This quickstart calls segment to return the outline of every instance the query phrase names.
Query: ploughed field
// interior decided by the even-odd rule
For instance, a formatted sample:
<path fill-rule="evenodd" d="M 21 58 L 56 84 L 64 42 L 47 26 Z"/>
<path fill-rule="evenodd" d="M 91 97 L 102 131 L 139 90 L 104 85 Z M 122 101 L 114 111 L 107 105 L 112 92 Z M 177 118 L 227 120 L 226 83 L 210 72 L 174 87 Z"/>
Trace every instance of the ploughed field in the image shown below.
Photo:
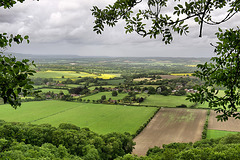
<path fill-rule="evenodd" d="M 240 132 L 240 121 L 239 119 L 235 119 L 232 117 L 227 120 L 229 121 L 217 121 L 217 120 L 216 116 L 218 115 L 215 111 L 211 110 L 208 123 L 208 127 L 207 138 L 218 138 L 228 134 L 235 134 L 239 132 Z"/>
<path fill-rule="evenodd" d="M 141 155 L 145 155 L 148 149 L 157 146 L 162 147 L 163 144 L 167 144 L 175 142 L 194 142 L 200 140 L 202 135 L 203 127 L 205 123 L 207 110 L 198 109 L 168 108 L 161 108 L 152 120 L 147 126 L 134 140 L 136 143 L 135 149 L 133 150 L 133 154 Z"/>
<path fill-rule="evenodd" d="M 21 103 L 23 105 L 15 110 L 9 105 L 0 105 L 0 119 L 10 122 L 26 122 L 36 124 L 41 124 L 48 123 L 54 126 L 57 126 L 61 123 L 70 123 L 78 126 L 82 128 L 86 127 L 100 134 L 104 134 L 112 132 L 119 132 L 121 133 L 128 132 L 134 135 L 141 125 L 147 122 L 148 119 L 153 116 L 154 112 L 159 108 L 149 107 L 142 107 L 114 105 L 99 104 L 85 103 L 74 102 L 58 101 L 36 101 L 35 102 L 31 102 Z"/>

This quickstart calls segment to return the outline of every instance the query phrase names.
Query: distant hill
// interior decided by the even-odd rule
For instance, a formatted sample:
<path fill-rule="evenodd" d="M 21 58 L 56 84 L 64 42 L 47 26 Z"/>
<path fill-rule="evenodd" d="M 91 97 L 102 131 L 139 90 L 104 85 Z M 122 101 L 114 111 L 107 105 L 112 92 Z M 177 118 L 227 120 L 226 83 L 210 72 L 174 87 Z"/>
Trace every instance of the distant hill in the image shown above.
<path fill-rule="evenodd" d="M 12 55 L 18 58 L 19 59 L 28 59 L 33 60 L 42 59 L 40 60 L 49 59 L 69 59 L 80 58 L 80 56 L 74 55 L 36 55 L 30 54 L 14 53 L 7 52 L 3 54 L 6 55 Z"/>
<path fill-rule="evenodd" d="M 165 65 L 170 64 L 183 64 L 187 65 L 203 63 L 210 60 L 210 58 L 202 57 L 203 58 L 189 57 L 117 57 L 97 56 L 88 56 L 68 55 L 39 55 L 30 54 L 14 53 L 6 52 L 5 55 L 12 55 L 16 57 L 20 60 L 23 59 L 28 59 L 33 60 L 37 63 L 76 63 L 74 62 L 81 63 L 108 63 L 112 63 L 117 64 L 115 63 L 122 64 L 135 64 L 139 63 L 150 64 L 154 63 L 157 64 L 161 64 Z"/>

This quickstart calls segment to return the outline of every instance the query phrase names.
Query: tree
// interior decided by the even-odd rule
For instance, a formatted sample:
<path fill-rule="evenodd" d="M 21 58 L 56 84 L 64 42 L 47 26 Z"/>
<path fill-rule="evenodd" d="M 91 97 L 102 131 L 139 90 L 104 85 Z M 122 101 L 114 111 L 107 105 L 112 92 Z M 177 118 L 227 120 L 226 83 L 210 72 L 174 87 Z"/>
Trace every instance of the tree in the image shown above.
<path fill-rule="evenodd" d="M 85 87 L 81 87 L 73 88 L 69 89 L 69 93 L 72 94 L 86 94 L 90 91 L 89 90 L 85 85 Z"/>
<path fill-rule="evenodd" d="M 141 0 L 116 0 L 113 5 L 109 5 L 104 9 L 100 9 L 95 5 L 91 10 L 92 14 L 95 18 L 95 25 L 93 30 L 98 34 L 101 34 L 104 29 L 105 25 L 113 27 L 121 19 L 125 20 L 126 24 L 125 29 L 126 33 L 130 33 L 135 32 L 143 37 L 149 36 L 151 38 L 157 38 L 157 36 L 162 35 L 162 40 L 165 44 L 169 44 L 173 39 L 172 31 L 181 35 L 189 33 L 189 27 L 186 21 L 192 19 L 199 25 L 200 30 L 199 33 L 199 37 L 203 36 L 202 35 L 203 24 L 213 25 L 217 25 L 227 21 L 240 11 L 240 0 L 196 0 L 183 1 L 157 0 L 149 0 L 145 1 Z M 226 12 L 226 8 L 228 8 L 226 16 L 222 20 L 218 21 L 214 21 L 213 14 L 214 10 L 222 10 Z M 171 16 L 168 11 L 174 10 Z M 164 10 L 168 13 L 163 13 Z M 148 8 L 146 9 L 140 9 L 142 8 Z M 139 5 L 139 9 L 137 8 Z"/>
<path fill-rule="evenodd" d="M 161 92 L 161 95 L 167 96 L 171 94 L 170 90 L 165 90 Z"/>
<path fill-rule="evenodd" d="M 148 94 L 155 94 L 156 93 L 156 89 L 154 87 L 150 86 L 149 88 L 148 86 Z"/>
<path fill-rule="evenodd" d="M 117 96 L 118 95 L 117 91 L 112 91 L 112 96 Z"/>
<path fill-rule="evenodd" d="M 106 95 L 102 95 L 101 98 L 101 100 L 104 100 L 102 101 L 106 100 Z"/>
<path fill-rule="evenodd" d="M 185 90 L 181 88 L 181 89 L 175 92 L 176 97 L 177 96 L 181 96 L 186 95 L 186 91 Z"/>
<path fill-rule="evenodd" d="M 1 53 L 3 52 L 0 52 L 0 86 L 0 97 L 4 99 L 4 103 L 8 103 L 15 108 L 16 108 L 21 105 L 20 99 L 19 95 L 21 94 L 25 96 L 29 94 L 36 93 L 38 92 L 32 92 L 31 89 L 33 88 L 31 79 L 28 77 L 32 76 L 35 71 L 30 68 L 31 65 L 35 66 L 34 62 L 29 63 L 29 60 L 25 59 L 21 61 L 18 61 L 15 57 L 11 56 L 6 56 Z M 12 43 L 13 43 L 19 44 L 26 40 L 28 44 L 29 42 L 29 37 L 27 36 L 16 35 L 5 33 L 0 33 L 0 48 L 4 51 L 7 47 L 11 47 Z M 0 2 L 0 7 L 2 7 L 5 9 L 9 9 L 14 6 L 17 2 L 24 2 L 24 0 L 5 0 Z"/>
<path fill-rule="evenodd" d="M 198 93 L 189 95 L 188 98 L 190 101 L 203 103 L 208 101 L 211 108 L 216 108 L 215 110 L 219 113 L 223 114 L 216 116 L 220 120 L 228 120 L 228 117 L 232 116 L 236 118 L 240 119 L 240 113 L 236 113 L 237 111 L 237 107 L 240 103 L 240 91 L 239 93 L 240 85 L 240 78 L 239 80 L 240 73 L 240 31 L 238 26 L 236 30 L 231 29 L 224 32 L 219 28 L 219 33 L 216 34 L 219 40 L 218 44 L 215 48 L 215 52 L 218 56 L 210 58 L 212 62 L 202 64 L 204 65 L 199 64 L 198 67 L 200 70 L 195 72 L 195 76 L 199 78 L 205 82 L 202 86 L 197 86 Z M 226 88 L 224 92 L 225 96 L 220 96 L 216 87 L 222 87 Z"/>
<path fill-rule="evenodd" d="M 9 57 L 2 55 L 0 55 L 0 97 L 4 99 L 4 103 L 8 103 L 12 105 L 15 109 L 16 107 L 21 105 L 20 98 L 19 94 L 23 94 L 23 96 L 28 96 L 26 95 L 33 93 L 37 93 L 30 90 L 34 87 L 32 85 L 33 83 L 29 77 L 30 76 L 32 76 L 35 71 L 30 69 L 29 60 L 25 59 L 21 61 L 17 61 L 15 57 Z"/>

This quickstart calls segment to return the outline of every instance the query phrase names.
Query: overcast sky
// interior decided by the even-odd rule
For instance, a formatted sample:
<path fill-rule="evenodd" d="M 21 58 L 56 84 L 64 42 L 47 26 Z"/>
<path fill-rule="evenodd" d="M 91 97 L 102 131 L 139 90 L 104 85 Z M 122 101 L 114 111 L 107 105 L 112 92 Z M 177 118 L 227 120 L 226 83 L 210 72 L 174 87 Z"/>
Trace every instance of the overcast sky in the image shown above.
<path fill-rule="evenodd" d="M 0 31 L 17 34 L 28 35 L 30 36 L 30 44 L 13 45 L 13 47 L 7 49 L 8 52 L 12 52 L 28 54 L 50 54 L 54 55 L 61 54 L 67 55 L 94 56 L 140 56 L 144 57 L 148 56 L 169 57 L 209 57 L 214 55 L 213 48 L 209 44 L 216 42 L 216 38 L 214 34 L 217 30 L 217 26 L 211 27 L 205 26 L 203 33 L 203 38 L 198 38 L 199 30 L 198 26 L 191 24 L 190 34 L 187 36 L 175 36 L 172 44 L 166 45 L 160 40 L 156 40 L 147 38 L 143 38 L 134 33 L 132 34 L 125 34 L 124 23 L 119 23 L 116 27 L 112 28 L 106 27 L 102 35 L 98 35 L 93 31 L 94 17 L 92 17 L 90 9 L 95 5 L 102 7 L 108 4 L 113 4 L 114 0 L 39 0 L 41 1 L 26 0 L 23 4 L 19 3 L 10 9 L 6 9 L 0 8 Z M 220 26 L 224 28 L 238 25 L 240 16 L 235 16 L 231 21 Z M 224 13 L 216 13 L 218 19 Z"/>

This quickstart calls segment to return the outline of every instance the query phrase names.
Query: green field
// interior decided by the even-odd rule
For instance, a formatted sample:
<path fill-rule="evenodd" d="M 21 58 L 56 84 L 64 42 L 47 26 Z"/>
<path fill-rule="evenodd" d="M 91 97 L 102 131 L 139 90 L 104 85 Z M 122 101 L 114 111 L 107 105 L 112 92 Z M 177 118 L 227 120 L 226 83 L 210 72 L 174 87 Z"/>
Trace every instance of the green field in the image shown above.
<path fill-rule="evenodd" d="M 220 138 L 230 134 L 238 134 L 239 132 L 226 131 L 218 130 L 207 130 L 207 139 L 216 138 Z"/>
<path fill-rule="evenodd" d="M 47 88 L 43 89 L 38 89 L 40 90 L 44 93 L 46 93 L 50 91 L 51 92 L 55 92 L 53 93 L 59 94 L 61 91 L 65 94 L 69 94 L 68 90 L 60 89 L 56 89 Z"/>
<path fill-rule="evenodd" d="M 47 85 L 33 85 L 34 89 L 37 89 L 47 87 Z"/>
<path fill-rule="evenodd" d="M 155 89 L 160 86 L 158 85 L 141 85 L 139 86 L 143 88 L 144 87 L 154 87 Z"/>
<path fill-rule="evenodd" d="M 93 100 L 97 100 L 102 99 L 100 98 L 104 95 L 106 96 L 106 100 L 108 100 L 110 98 L 113 100 L 120 100 L 124 98 L 124 97 L 128 95 L 127 93 L 121 93 L 116 96 L 112 96 L 112 92 L 99 92 L 99 93 L 92 95 L 82 98 L 83 99 L 88 100 L 88 99 L 92 101 Z"/>
<path fill-rule="evenodd" d="M 121 84 L 124 83 L 125 79 L 108 79 L 110 80 L 103 79 L 105 80 L 99 80 L 99 82 L 106 82 L 110 85 L 119 85 L 120 82 Z"/>
<path fill-rule="evenodd" d="M 111 132 L 118 132 L 122 133 L 127 132 L 134 134 L 138 130 L 140 126 L 144 123 L 153 115 L 157 108 L 153 107 L 137 107 L 131 106 L 109 105 L 100 104 L 82 103 L 73 102 L 57 101 L 38 101 L 34 102 L 30 102 L 22 103 L 21 107 L 15 110 L 9 105 L 0 105 L 0 118 L 6 121 L 23 122 L 27 122 L 35 124 L 39 124 L 48 123 L 54 126 L 57 126 L 61 123 L 71 123 L 76 125 L 80 127 L 87 127 L 94 131 L 98 133 L 103 134 Z"/>
<path fill-rule="evenodd" d="M 155 95 L 150 95 L 147 99 L 142 102 L 141 105 L 155 106 L 166 107 L 175 107 L 179 105 L 184 104 L 188 106 L 189 107 L 195 103 L 190 102 L 186 100 L 186 96 L 175 96 L 169 95 L 171 96 Z"/>

